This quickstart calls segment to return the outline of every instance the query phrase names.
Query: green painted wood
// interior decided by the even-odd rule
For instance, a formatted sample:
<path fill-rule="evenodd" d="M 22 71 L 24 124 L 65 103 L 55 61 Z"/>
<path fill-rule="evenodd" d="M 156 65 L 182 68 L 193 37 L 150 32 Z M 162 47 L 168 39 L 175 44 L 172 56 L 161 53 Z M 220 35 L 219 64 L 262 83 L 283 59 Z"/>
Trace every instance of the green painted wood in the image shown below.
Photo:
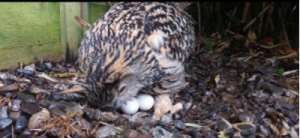
<path fill-rule="evenodd" d="M 91 25 L 107 12 L 110 7 L 111 6 L 107 3 L 109 2 L 89 2 L 88 5 L 88 14 L 89 12 L 88 16 L 89 15 L 88 19 L 88 23 L 92 24 Z"/>
<path fill-rule="evenodd" d="M 5 69 L 18 66 L 20 62 L 27 64 L 37 60 L 46 59 L 64 59 L 67 61 L 72 61 L 76 60 L 78 53 L 78 49 L 85 34 L 84 33 L 88 28 L 84 27 L 75 20 L 74 17 L 78 16 L 92 24 L 103 15 L 111 6 L 106 2 L 13 2 L 15 3 L 7 2 L 2 2 L 0 5 L 0 27 L 0 69 Z M 115 5 L 117 2 L 113 2 Z"/>
<path fill-rule="evenodd" d="M 46 58 L 57 59 L 61 53 L 60 48 L 60 15 L 59 4 L 54 2 L 1 2 L 0 5 L 0 47 L 0 69 L 5 69 L 14 66 L 18 66 L 18 62 L 29 63 L 37 59 Z"/>
<path fill-rule="evenodd" d="M 53 43 L 49 43 L 43 44 L 39 46 L 26 46 L 20 47 L 13 49 L 14 50 L 8 48 L 0 50 L 0 69 L 6 69 L 19 66 L 21 62 L 27 64 L 38 61 L 42 60 L 40 59 L 46 60 L 50 60 L 61 59 L 59 58 L 61 54 L 60 42 L 55 42 Z"/>
<path fill-rule="evenodd" d="M 80 16 L 81 9 L 80 4 L 79 2 L 61 2 L 60 5 L 60 17 L 61 35 L 61 39 L 62 57 L 67 62 L 71 62 L 75 61 L 78 55 L 78 49 L 82 40 L 84 36 L 84 34 L 82 31 L 82 26 L 75 20 L 75 16 Z"/>

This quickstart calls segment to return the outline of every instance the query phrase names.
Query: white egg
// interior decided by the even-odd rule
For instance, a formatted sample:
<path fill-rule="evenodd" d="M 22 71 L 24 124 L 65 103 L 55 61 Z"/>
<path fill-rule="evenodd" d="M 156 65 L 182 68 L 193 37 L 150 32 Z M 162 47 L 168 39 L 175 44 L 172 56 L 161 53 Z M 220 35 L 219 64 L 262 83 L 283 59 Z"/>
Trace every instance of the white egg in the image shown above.
<path fill-rule="evenodd" d="M 152 108 L 154 104 L 154 99 L 151 95 L 145 94 L 139 94 L 137 97 L 139 104 L 139 109 L 143 111 L 146 111 Z"/>
<path fill-rule="evenodd" d="M 133 114 L 137 112 L 139 108 L 139 104 L 138 100 L 134 97 L 133 97 L 121 105 L 121 110 L 126 114 Z"/>

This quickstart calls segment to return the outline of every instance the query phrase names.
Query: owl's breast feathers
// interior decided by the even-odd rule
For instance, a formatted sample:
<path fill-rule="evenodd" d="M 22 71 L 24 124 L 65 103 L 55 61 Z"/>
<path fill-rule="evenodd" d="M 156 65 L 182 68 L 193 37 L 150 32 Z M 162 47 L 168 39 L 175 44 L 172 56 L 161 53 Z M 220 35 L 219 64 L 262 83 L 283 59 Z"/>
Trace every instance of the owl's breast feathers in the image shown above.
<path fill-rule="evenodd" d="M 79 51 L 79 62 L 80 68 L 88 77 L 92 77 L 94 79 L 86 80 L 94 83 L 94 84 L 114 82 L 119 78 L 127 74 L 133 73 L 141 75 L 140 79 L 146 84 L 153 84 L 154 81 L 160 81 L 165 76 L 176 74 L 176 72 L 181 71 L 181 62 L 187 58 L 194 44 L 195 39 L 194 28 L 193 26 L 195 22 L 188 14 L 175 3 L 168 2 L 164 3 L 150 2 L 143 3 L 137 2 L 129 2 L 127 3 L 119 3 L 110 8 L 108 12 L 94 23 L 91 28 L 87 31 L 86 35 L 81 44 Z"/>

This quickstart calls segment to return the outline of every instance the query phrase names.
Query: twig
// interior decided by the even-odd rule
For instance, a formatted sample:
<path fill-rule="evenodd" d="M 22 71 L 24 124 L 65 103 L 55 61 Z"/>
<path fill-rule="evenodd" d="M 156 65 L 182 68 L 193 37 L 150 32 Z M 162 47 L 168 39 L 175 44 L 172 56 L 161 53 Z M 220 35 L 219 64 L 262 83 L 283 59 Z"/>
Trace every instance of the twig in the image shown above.
<path fill-rule="evenodd" d="M 284 37 L 285 41 L 286 39 L 287 44 L 289 47 L 290 49 L 291 47 L 288 37 L 285 27 L 284 23 L 283 25 Z"/>
<path fill-rule="evenodd" d="M 274 7 L 272 6 L 268 11 L 268 17 L 266 25 L 270 24 L 271 26 L 272 32 L 274 29 L 273 22 L 271 16 L 272 18 L 272 15 Z M 273 3 L 274 2 L 270 3 L 273 4 Z"/>
<path fill-rule="evenodd" d="M 252 19 L 243 29 L 243 31 L 244 31 L 250 27 L 256 20 L 257 18 L 256 17 Z M 271 7 L 273 6 L 270 4 L 262 10 L 259 14 L 258 17 L 260 17 Z"/>
<path fill-rule="evenodd" d="M 287 42 L 279 44 L 276 45 L 268 46 L 267 46 L 259 44 L 261 47 L 268 49 L 276 48 L 277 47 L 282 46 L 287 44 Z"/>
<path fill-rule="evenodd" d="M 245 23 L 247 18 L 248 12 L 249 12 L 250 2 L 245 2 L 245 6 L 243 14 L 242 21 L 240 22 Z"/>
<path fill-rule="evenodd" d="M 14 126 L 13 124 L 11 128 L 12 132 L 12 138 L 15 138 L 14 127 Z"/>
<path fill-rule="evenodd" d="M 199 28 L 198 37 L 202 36 L 201 35 L 201 15 L 200 2 L 197 2 L 198 10 L 198 26 Z"/>
<path fill-rule="evenodd" d="M 263 16 L 264 18 L 264 14 L 263 14 L 260 19 L 259 30 L 258 31 L 259 37 L 261 33 L 262 23 L 263 25 L 263 18 L 264 20 Z M 266 2 L 263 2 L 263 4 L 262 8 L 264 9 L 264 8 L 266 4 Z"/>
<path fill-rule="evenodd" d="M 75 18 L 79 23 L 88 28 L 91 28 L 91 25 L 82 19 L 76 16 L 75 17 Z"/>
<path fill-rule="evenodd" d="M 111 7 L 113 6 L 112 2 L 108 2 Z"/>
<path fill-rule="evenodd" d="M 292 53 L 288 55 L 277 57 L 275 57 L 275 59 L 280 60 L 281 59 L 285 59 L 297 57 L 297 53 L 295 52 L 293 53 Z"/>
<path fill-rule="evenodd" d="M 235 16 L 236 11 L 237 7 L 235 4 L 234 12 L 233 10 L 232 16 Z M 231 25 L 231 21 L 230 20 L 227 28 L 229 29 Z M 227 30 L 226 29 L 226 31 L 227 31 Z"/>
<path fill-rule="evenodd" d="M 83 87 L 79 86 L 77 87 L 63 91 L 64 92 L 60 92 L 60 94 L 72 93 L 79 92 L 83 91 L 85 89 Z"/>
<path fill-rule="evenodd" d="M 53 82 L 58 82 L 56 83 L 60 82 L 55 79 L 50 77 L 43 72 L 41 73 L 42 72 L 37 72 L 36 75 L 37 77 L 44 78 Z"/>

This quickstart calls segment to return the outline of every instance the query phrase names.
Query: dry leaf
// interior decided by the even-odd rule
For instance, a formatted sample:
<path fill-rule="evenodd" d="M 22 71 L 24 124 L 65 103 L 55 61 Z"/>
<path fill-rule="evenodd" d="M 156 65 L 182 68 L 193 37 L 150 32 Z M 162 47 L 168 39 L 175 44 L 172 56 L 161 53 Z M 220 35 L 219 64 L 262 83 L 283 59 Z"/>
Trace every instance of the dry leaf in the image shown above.
<path fill-rule="evenodd" d="M 292 127 L 290 131 L 290 136 L 293 138 L 299 138 L 298 134 L 297 133 L 293 127 Z"/>
<path fill-rule="evenodd" d="M 216 79 L 214 79 L 216 84 L 218 84 L 220 80 L 220 74 L 219 74 L 214 78 Z"/>
<path fill-rule="evenodd" d="M 39 112 L 31 116 L 28 123 L 28 128 L 31 129 L 39 128 L 40 127 L 45 126 L 45 122 L 49 119 L 50 119 L 50 114 L 48 110 L 44 108 L 43 107 L 42 111 Z"/>
<path fill-rule="evenodd" d="M 14 83 L 14 84 L 9 85 L 5 87 L 2 87 L 0 90 L 0 91 L 4 91 L 15 90 L 19 88 L 18 83 Z"/>
<path fill-rule="evenodd" d="M 280 136 L 281 132 L 279 130 L 275 125 L 271 124 L 270 123 L 270 127 L 274 133 L 278 136 Z"/>
<path fill-rule="evenodd" d="M 299 124 L 295 124 L 297 125 L 294 125 L 294 128 L 299 129 Z"/>
<path fill-rule="evenodd" d="M 154 105 L 154 114 L 157 120 L 159 120 L 161 117 L 162 116 L 168 113 L 168 111 L 171 111 L 172 107 L 172 103 L 170 98 L 169 95 L 170 94 L 160 94 L 162 95 L 158 95 L 155 100 Z"/>

